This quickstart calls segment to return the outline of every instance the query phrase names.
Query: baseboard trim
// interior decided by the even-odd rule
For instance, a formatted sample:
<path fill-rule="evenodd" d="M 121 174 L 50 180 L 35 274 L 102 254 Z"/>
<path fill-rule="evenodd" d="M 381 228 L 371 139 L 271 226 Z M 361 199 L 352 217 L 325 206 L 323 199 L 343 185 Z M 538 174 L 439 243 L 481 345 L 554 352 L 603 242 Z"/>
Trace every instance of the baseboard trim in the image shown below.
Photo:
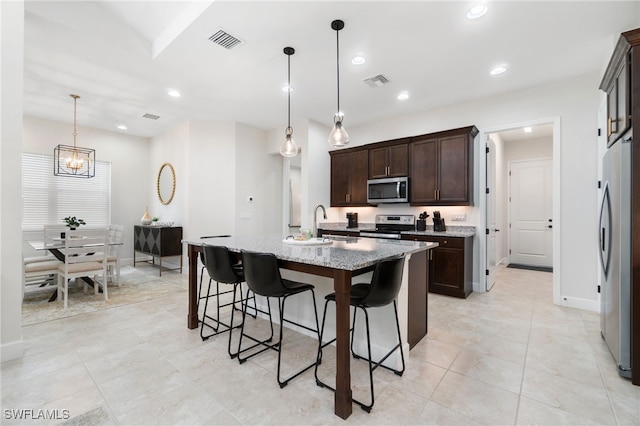
<path fill-rule="evenodd" d="M 600 312 L 600 306 L 597 300 L 586 299 L 567 296 L 561 296 L 558 305 L 573 308 L 591 311 L 596 312 Z"/>
<path fill-rule="evenodd" d="M 0 362 L 4 363 L 4 362 L 16 359 L 22 358 L 24 353 L 24 348 L 23 339 L 16 341 L 7 343 L 0 345 Z"/>

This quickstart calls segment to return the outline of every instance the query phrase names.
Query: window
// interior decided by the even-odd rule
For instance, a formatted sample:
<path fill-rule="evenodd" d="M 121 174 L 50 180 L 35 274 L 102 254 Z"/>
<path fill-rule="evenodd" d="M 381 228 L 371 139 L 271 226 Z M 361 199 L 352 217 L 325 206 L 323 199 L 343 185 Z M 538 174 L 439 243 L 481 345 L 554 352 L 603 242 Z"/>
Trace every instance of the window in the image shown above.
<path fill-rule="evenodd" d="M 96 171 L 94 178 L 78 178 L 57 176 L 53 176 L 53 156 L 49 155 L 23 153 L 22 158 L 22 231 L 41 231 L 44 224 L 62 223 L 63 218 L 69 216 L 75 216 L 84 220 L 88 226 L 108 226 L 111 221 L 110 212 L 111 165 L 107 162 L 96 161 L 95 167 Z"/>

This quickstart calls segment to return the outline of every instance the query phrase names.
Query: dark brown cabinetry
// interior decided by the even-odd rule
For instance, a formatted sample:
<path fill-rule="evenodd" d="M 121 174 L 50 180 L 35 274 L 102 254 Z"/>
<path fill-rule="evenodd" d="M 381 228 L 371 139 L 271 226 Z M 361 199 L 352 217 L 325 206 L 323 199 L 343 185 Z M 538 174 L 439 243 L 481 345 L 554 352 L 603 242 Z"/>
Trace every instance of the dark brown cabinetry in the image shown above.
<path fill-rule="evenodd" d="M 359 237 L 359 231 L 352 231 L 332 230 L 328 230 L 318 229 L 318 237 L 326 236 L 331 235 L 337 236 L 354 237 Z"/>
<path fill-rule="evenodd" d="M 630 57 L 627 50 L 626 54 L 623 50 L 616 50 L 611 62 L 616 64 L 608 68 L 600 87 L 607 95 L 607 145 L 609 146 L 621 137 L 630 126 L 630 115 L 631 111 L 630 106 L 629 83 Z"/>
<path fill-rule="evenodd" d="M 368 149 L 364 148 L 338 151 L 331 151 L 331 207 L 356 206 L 367 206 L 368 153 Z"/>
<path fill-rule="evenodd" d="M 473 140 L 479 131 L 473 126 L 454 130 L 421 136 L 412 138 L 410 146 L 410 204 L 415 205 L 473 205 Z"/>
<path fill-rule="evenodd" d="M 456 297 L 465 298 L 473 291 L 472 275 L 473 271 L 472 249 L 473 237 L 442 237 L 407 235 L 403 235 L 403 239 L 433 242 L 438 243 L 439 246 L 429 251 L 430 259 L 429 276 L 429 292 L 447 295 Z"/>
<path fill-rule="evenodd" d="M 163 270 L 180 270 L 182 273 L 182 227 L 167 227 L 134 225 L 134 265 L 139 262 L 146 262 L 155 265 L 156 256 L 159 260 L 159 275 L 161 276 Z M 168 268 L 162 265 L 162 259 L 166 257 L 176 257 L 179 256 L 179 267 L 173 268 Z M 136 251 L 152 257 L 151 260 L 136 260 Z"/>
<path fill-rule="evenodd" d="M 399 177 L 408 176 L 409 171 L 408 162 L 408 143 L 396 143 L 386 146 L 369 149 L 369 179 L 373 179 L 391 177 Z"/>
<path fill-rule="evenodd" d="M 408 319 L 407 340 L 411 349 L 427 334 L 428 306 L 429 270 L 429 251 L 415 252 L 409 260 L 408 312 Z"/>

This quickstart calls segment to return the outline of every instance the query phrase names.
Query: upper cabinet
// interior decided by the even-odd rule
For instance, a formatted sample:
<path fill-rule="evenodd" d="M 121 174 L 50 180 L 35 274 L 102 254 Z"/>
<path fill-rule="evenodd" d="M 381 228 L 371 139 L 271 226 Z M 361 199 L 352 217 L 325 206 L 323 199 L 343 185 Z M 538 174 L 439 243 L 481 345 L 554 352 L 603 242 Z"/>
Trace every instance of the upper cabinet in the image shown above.
<path fill-rule="evenodd" d="M 409 201 L 412 206 L 473 205 L 473 141 L 479 130 L 474 126 L 462 128 L 413 137 L 381 142 L 330 152 L 331 160 L 331 207 L 348 207 L 367 206 L 367 179 L 373 179 L 409 176 Z"/>
<path fill-rule="evenodd" d="M 390 177 L 401 177 L 408 176 L 409 172 L 408 157 L 408 141 L 404 142 L 396 142 L 388 146 L 377 147 L 369 149 L 369 179 L 385 178 Z"/>
<path fill-rule="evenodd" d="M 628 41 L 625 37 L 621 37 L 616 48 L 600 85 L 600 89 L 607 93 L 607 145 L 609 146 L 622 136 L 631 125 L 630 120 L 631 109 L 630 104 L 630 86 L 629 82 L 630 74 L 630 45 Z"/>
<path fill-rule="evenodd" d="M 410 205 L 431 205 L 435 206 L 444 205 L 473 205 L 473 141 L 479 130 L 474 126 L 420 136 L 412 138 L 410 146 Z"/>
<path fill-rule="evenodd" d="M 330 151 L 331 159 L 331 207 L 363 206 L 367 206 L 368 151 L 366 148 Z"/>

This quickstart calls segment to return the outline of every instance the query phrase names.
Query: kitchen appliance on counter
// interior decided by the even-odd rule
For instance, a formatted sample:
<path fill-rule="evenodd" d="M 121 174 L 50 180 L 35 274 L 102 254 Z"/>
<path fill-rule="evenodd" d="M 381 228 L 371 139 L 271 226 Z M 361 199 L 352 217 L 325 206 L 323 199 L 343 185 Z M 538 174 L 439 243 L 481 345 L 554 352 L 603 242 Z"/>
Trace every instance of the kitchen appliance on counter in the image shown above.
<path fill-rule="evenodd" d="M 398 177 L 394 178 L 388 178 L 368 180 L 367 183 L 367 203 L 371 204 L 390 203 L 404 203 L 408 202 L 408 177 Z"/>
<path fill-rule="evenodd" d="M 358 213 L 354 212 L 348 212 L 347 214 L 346 212 L 347 222 L 348 220 L 347 228 L 358 228 Z"/>
<path fill-rule="evenodd" d="M 375 219 L 376 229 L 374 230 L 360 231 L 360 237 L 364 237 L 390 239 L 401 239 L 401 231 L 415 231 L 415 215 L 376 215 Z"/>
<path fill-rule="evenodd" d="M 446 227 L 444 218 L 441 218 L 440 212 L 438 211 L 434 211 L 433 213 L 433 217 L 434 231 L 438 232 L 442 232 L 446 231 Z"/>
<path fill-rule="evenodd" d="M 603 158 L 603 190 L 600 208 L 599 233 L 599 249 L 602 272 L 601 299 L 601 333 L 617 364 L 619 376 L 631 378 L 631 314 L 632 310 L 631 291 L 631 185 L 631 137 L 630 132 L 609 148 Z"/>

